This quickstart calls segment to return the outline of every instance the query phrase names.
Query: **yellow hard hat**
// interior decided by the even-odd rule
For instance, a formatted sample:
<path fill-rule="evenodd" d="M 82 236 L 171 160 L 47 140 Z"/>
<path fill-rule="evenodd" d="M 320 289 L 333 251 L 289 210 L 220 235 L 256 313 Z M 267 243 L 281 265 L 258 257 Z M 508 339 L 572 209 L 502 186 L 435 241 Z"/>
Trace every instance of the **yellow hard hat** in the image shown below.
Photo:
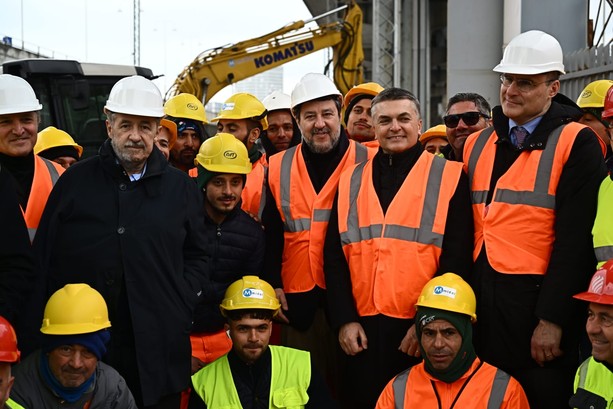
<path fill-rule="evenodd" d="M 226 133 L 219 133 L 203 142 L 194 161 L 194 165 L 200 165 L 208 171 L 220 173 L 241 174 L 248 174 L 252 169 L 252 165 L 249 159 L 248 152 L 244 144 L 233 135 Z"/>
<path fill-rule="evenodd" d="M 226 311 L 253 309 L 259 309 L 272 310 L 276 316 L 280 308 L 280 304 L 277 298 L 274 290 L 270 284 L 256 276 L 245 276 L 230 285 L 226 291 L 220 307 L 221 313 L 225 316 Z"/>
<path fill-rule="evenodd" d="M 429 140 L 435 138 L 443 138 L 447 141 L 446 127 L 444 124 L 440 124 L 426 130 L 420 137 L 419 140 L 422 145 Z"/>
<path fill-rule="evenodd" d="M 470 316 L 472 322 L 476 322 L 476 297 L 470 285 L 464 281 L 461 277 L 453 273 L 446 273 L 432 279 L 424 286 L 416 304 L 417 311 L 421 307 L 426 307 L 453 312 L 464 314 Z"/>
<path fill-rule="evenodd" d="M 34 147 L 34 155 L 49 149 L 62 146 L 72 146 L 77 150 L 79 159 L 81 157 L 83 150 L 82 146 L 78 145 L 68 133 L 52 126 L 51 125 L 38 133 L 37 142 Z"/>
<path fill-rule="evenodd" d="M 221 119 L 251 119 L 260 122 L 264 131 L 268 128 L 267 116 L 267 111 L 264 105 L 253 95 L 246 93 L 236 93 L 224 102 L 221 112 L 211 121 L 217 121 Z"/>
<path fill-rule="evenodd" d="M 353 98 L 358 95 L 363 95 L 363 94 L 375 96 L 385 89 L 382 86 L 375 82 L 367 82 L 355 86 L 350 89 L 345 96 L 343 100 L 343 108 L 347 108 L 347 107 Z"/>
<path fill-rule="evenodd" d="M 42 325 L 40 331 L 45 334 L 52 335 L 70 335 L 90 333 L 111 327 L 111 324 L 109 320 L 107 306 L 104 299 L 100 293 L 86 284 L 68 284 L 55 292 L 49 299 L 45 307 Z"/>
<path fill-rule="evenodd" d="M 164 105 L 164 111 L 165 115 L 175 118 L 183 118 L 190 119 L 207 124 L 207 121 L 205 109 L 202 103 L 194 95 L 186 93 L 181 93 L 169 99 Z"/>
<path fill-rule="evenodd" d="M 598 80 L 590 83 L 584 88 L 576 102 L 580 108 L 603 108 L 606 95 L 608 90 L 613 84 L 613 80 Z"/>

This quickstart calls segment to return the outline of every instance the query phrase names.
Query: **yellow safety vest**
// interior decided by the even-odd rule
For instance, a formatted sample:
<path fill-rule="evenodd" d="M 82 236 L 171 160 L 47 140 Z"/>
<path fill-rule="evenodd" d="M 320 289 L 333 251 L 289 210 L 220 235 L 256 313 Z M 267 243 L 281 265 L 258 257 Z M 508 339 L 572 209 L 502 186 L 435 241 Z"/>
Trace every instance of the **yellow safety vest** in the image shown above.
<path fill-rule="evenodd" d="M 613 203 L 613 181 L 609 175 L 601 183 L 598 195 L 598 201 L 597 212 L 592 232 L 593 237 L 594 249 L 598 262 L 598 269 L 607 261 L 613 258 L 613 218 L 610 214 L 610 204 Z"/>
<path fill-rule="evenodd" d="M 310 352 L 278 346 L 269 346 L 272 355 L 271 384 L 269 396 L 269 408 L 282 408 L 295 409 L 304 408 L 308 400 L 307 390 L 310 383 L 311 375 Z M 234 383 L 228 359 L 226 354 L 202 369 L 192 376 L 192 383 L 195 391 L 203 400 L 209 409 L 243 409 Z"/>

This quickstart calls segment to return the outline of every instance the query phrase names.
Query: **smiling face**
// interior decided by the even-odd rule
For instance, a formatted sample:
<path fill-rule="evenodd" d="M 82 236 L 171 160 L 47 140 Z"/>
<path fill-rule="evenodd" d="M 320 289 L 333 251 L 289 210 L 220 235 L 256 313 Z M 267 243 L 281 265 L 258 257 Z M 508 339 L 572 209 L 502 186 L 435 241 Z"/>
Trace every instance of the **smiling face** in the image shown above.
<path fill-rule="evenodd" d="M 552 98 L 559 92 L 560 83 L 558 80 L 548 81 L 552 75 L 548 73 L 534 75 L 502 74 L 509 80 L 513 80 L 510 85 L 501 84 L 500 93 L 501 104 L 504 115 L 513 120 L 520 126 L 539 116 L 542 116 L 550 107 Z M 525 87 L 529 89 L 520 90 L 521 84 L 532 84 Z"/>
<path fill-rule="evenodd" d="M 308 101 L 301 105 L 300 110 L 299 117 L 297 121 L 302 134 L 303 142 L 315 153 L 325 153 L 329 152 L 337 145 L 340 138 L 341 127 L 340 114 L 334 101 L 330 99 L 322 100 Z"/>
<path fill-rule="evenodd" d="M 591 342 L 592 346 L 592 356 L 598 361 L 607 363 L 613 366 L 613 305 L 607 305 L 594 303 L 590 303 L 588 311 L 588 317 L 586 325 L 586 331 Z"/>
<path fill-rule="evenodd" d="M 373 120 L 376 136 L 384 153 L 389 154 L 399 153 L 407 150 L 414 146 L 417 142 L 422 128 L 422 121 L 420 115 L 414 102 L 408 99 L 398 99 L 396 100 L 387 100 L 377 103 L 373 108 Z"/>
<path fill-rule="evenodd" d="M 362 98 L 353 106 L 347 118 L 347 132 L 350 138 L 360 142 L 370 141 L 374 139 L 375 136 L 371 113 L 371 106 L 372 98 Z"/>
<path fill-rule="evenodd" d="M 39 118 L 36 112 L 21 113 L 0 115 L 0 152 L 8 156 L 19 157 L 26 156 L 32 152 L 37 140 L 37 134 L 39 122 Z"/>
<path fill-rule="evenodd" d="M 268 126 L 266 135 L 277 151 L 281 151 L 286 150 L 289 146 L 293 136 L 294 127 L 291 115 L 289 110 L 275 110 L 267 114 Z"/>
<path fill-rule="evenodd" d="M 243 175 L 233 174 L 220 174 L 215 176 L 207 183 L 205 191 L 205 208 L 209 216 L 215 221 L 219 223 L 224 219 L 226 215 L 234 209 L 240 200 L 243 188 Z"/>
<path fill-rule="evenodd" d="M 64 345 L 56 348 L 48 353 L 48 357 L 49 367 L 53 375 L 62 386 L 70 388 L 75 388 L 80 386 L 91 377 L 96 368 L 98 360 L 94 354 L 82 345 L 74 344 L 70 345 Z"/>
<path fill-rule="evenodd" d="M 439 319 L 429 323 L 423 328 L 420 342 L 428 360 L 434 369 L 443 371 L 447 369 L 451 364 L 460 350 L 462 345 L 462 337 L 456 328 L 449 322 L 443 319 Z"/>
<path fill-rule="evenodd" d="M 272 329 L 272 321 L 270 320 L 245 317 L 236 321 L 230 320 L 226 327 L 232 340 L 234 352 L 239 356 L 241 360 L 247 364 L 252 364 L 258 360 L 268 347 Z"/>
<path fill-rule="evenodd" d="M 471 134 L 487 127 L 490 123 L 488 119 L 483 116 L 481 116 L 476 124 L 472 125 L 468 125 L 461 119 L 459 120 L 458 125 L 454 128 L 446 127 L 446 132 L 448 140 L 452 147 L 456 155 L 456 158 L 461 158 L 464 145 L 467 137 Z M 462 101 L 452 105 L 448 110 L 447 115 L 457 115 L 469 112 L 479 112 L 479 110 L 475 103 L 471 101 Z"/>

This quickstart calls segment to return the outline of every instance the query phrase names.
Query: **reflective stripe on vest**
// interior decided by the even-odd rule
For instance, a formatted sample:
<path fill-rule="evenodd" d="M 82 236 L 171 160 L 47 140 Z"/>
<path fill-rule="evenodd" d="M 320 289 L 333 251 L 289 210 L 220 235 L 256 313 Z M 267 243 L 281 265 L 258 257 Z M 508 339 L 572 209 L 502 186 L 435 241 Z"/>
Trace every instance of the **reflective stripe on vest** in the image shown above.
<path fill-rule="evenodd" d="M 399 188 L 386 211 L 382 209 L 373 181 L 373 159 L 358 165 L 341 176 L 338 189 L 338 230 L 344 256 L 348 264 L 352 283 L 352 293 L 358 314 L 362 317 L 380 314 L 396 318 L 406 319 L 414 317 L 415 311 L 414 306 L 423 286 L 436 274 L 442 249 L 450 202 L 455 193 L 462 174 L 462 165 L 458 162 L 451 162 L 423 151 Z M 406 263 L 407 259 L 419 261 L 414 263 Z"/>
<path fill-rule="evenodd" d="M 515 204 L 523 204 L 550 209 L 555 209 L 555 196 L 547 193 L 551 177 L 556 148 L 565 125 L 556 128 L 550 135 L 544 150 L 539 161 L 535 181 L 534 191 L 515 191 L 507 189 L 496 189 L 494 201 L 502 203 Z M 479 136 L 471 153 L 469 160 L 469 178 L 473 203 L 486 203 L 489 190 L 481 191 L 472 191 L 472 184 L 476 163 L 480 157 L 487 141 L 490 137 L 493 131 L 492 126 L 483 131 Z"/>
<path fill-rule="evenodd" d="M 422 215 L 419 228 L 415 228 L 397 225 L 387 225 L 382 237 L 434 245 L 441 248 L 443 240 L 443 234 L 433 232 L 433 228 L 443 172 L 445 167 L 445 160 L 435 160 L 432 163 L 428 177 Z M 381 236 L 383 226 L 380 224 L 358 227 L 358 217 L 357 198 L 360 190 L 365 163 L 361 163 L 355 168 L 350 180 L 350 205 L 347 223 L 347 231 L 341 233 L 341 244 L 345 245 Z"/>
<path fill-rule="evenodd" d="M 289 148 L 285 153 L 282 159 L 281 166 L 281 207 L 285 221 L 286 230 L 293 232 L 297 232 L 301 231 L 310 230 L 311 218 L 292 219 L 290 207 L 290 193 L 292 173 L 291 171 L 292 165 L 297 148 Z M 354 163 L 358 164 L 362 163 L 368 159 L 368 149 L 360 144 L 355 143 L 355 158 Z M 313 209 L 313 220 L 324 222 L 328 221 L 331 213 L 330 209 Z"/>
<path fill-rule="evenodd" d="M 11 399 L 9 398 L 6 402 L 6 406 L 10 409 L 25 409 L 25 408 Z"/>
<path fill-rule="evenodd" d="M 610 214 L 610 204 L 613 203 L 613 181 L 609 175 L 602 182 L 599 189 L 597 211 L 592 231 L 593 238 L 594 250 L 598 263 L 597 267 L 599 268 L 607 261 L 613 258 L 613 219 Z"/>
<path fill-rule="evenodd" d="M 509 383 L 510 377 L 507 373 L 499 369 L 497 370 L 492 386 L 488 402 L 487 409 L 499 409 L 502 405 L 507 388 Z"/>
<path fill-rule="evenodd" d="M 578 387 L 584 389 L 585 389 L 585 383 L 587 376 L 589 365 L 589 363 L 591 359 L 586 359 L 582 364 L 579 369 L 579 378 Z"/>
<path fill-rule="evenodd" d="M 261 219 L 266 193 L 265 188 L 267 181 L 267 173 L 268 167 L 265 156 L 261 156 L 257 161 L 253 163 L 251 172 L 247 175 L 245 184 L 242 191 L 241 196 L 242 202 L 241 207 L 244 211 L 257 216 Z"/>
<path fill-rule="evenodd" d="M 304 408 L 308 400 L 307 392 L 311 378 L 310 352 L 277 346 L 269 346 L 271 354 L 271 367 L 269 397 L 269 408 Z M 242 407 L 226 354 L 192 375 L 192 384 L 195 391 L 202 399 L 209 408 L 217 408 L 238 409 Z"/>
<path fill-rule="evenodd" d="M 503 274 L 546 274 L 554 241 L 556 197 L 556 190 L 562 173 L 578 134 L 587 127 L 580 124 L 572 122 L 555 128 L 548 136 L 543 150 L 523 151 L 496 181 L 492 180 L 498 148 L 496 141 L 497 136 L 490 127 L 473 136 L 469 137 L 465 146 L 465 165 L 469 178 L 473 214 L 475 229 L 473 257 L 475 261 L 482 251 L 487 251 L 488 260 L 493 269 Z"/>
<path fill-rule="evenodd" d="M 392 385 L 395 405 L 395 409 L 404 409 L 404 404 L 407 382 L 408 378 L 411 368 L 408 369 L 400 373 L 394 380 Z"/>
<path fill-rule="evenodd" d="M 60 177 L 61 173 L 58 169 L 59 165 L 47 159 L 34 155 L 35 164 L 34 165 L 34 176 L 32 181 L 32 185 L 25 212 L 24 217 L 28 230 L 30 241 L 34 239 L 41 216 L 52 188 Z M 45 167 L 40 166 L 43 162 Z M 46 172 L 41 170 L 46 168 Z"/>
<path fill-rule="evenodd" d="M 510 376 L 502 370 L 498 369 L 497 370 L 491 386 L 487 405 L 487 409 L 497 409 L 501 408 L 507 389 L 510 380 Z M 410 368 L 397 375 L 392 384 L 395 406 L 394 404 L 395 409 L 404 409 L 405 405 L 405 398 L 408 379 L 411 368 Z"/>

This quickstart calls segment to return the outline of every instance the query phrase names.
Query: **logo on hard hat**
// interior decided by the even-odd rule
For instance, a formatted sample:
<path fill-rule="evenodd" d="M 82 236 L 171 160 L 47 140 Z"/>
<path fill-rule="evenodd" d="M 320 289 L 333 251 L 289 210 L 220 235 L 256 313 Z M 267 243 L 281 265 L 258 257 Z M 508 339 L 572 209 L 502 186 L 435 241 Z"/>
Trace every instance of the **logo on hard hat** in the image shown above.
<path fill-rule="evenodd" d="M 586 90 L 581 94 L 581 98 L 588 98 L 592 95 L 592 91 L 588 90 Z"/>
<path fill-rule="evenodd" d="M 245 288 L 242 293 L 244 298 L 250 298 L 263 299 L 264 297 L 264 293 L 262 290 L 253 288 Z"/>
<path fill-rule="evenodd" d="M 222 107 L 222 111 L 231 110 L 235 109 L 234 108 L 235 104 L 234 102 L 225 102 Z"/>
<path fill-rule="evenodd" d="M 187 108 L 191 110 L 196 111 L 198 110 L 198 106 L 196 104 L 192 103 L 188 103 L 187 106 Z"/>
<path fill-rule="evenodd" d="M 456 296 L 456 289 L 454 288 L 443 286 L 436 286 L 432 292 L 436 295 L 440 295 L 445 296 L 451 298 L 455 298 Z"/>
<path fill-rule="evenodd" d="M 224 152 L 224 157 L 228 159 L 236 159 L 237 157 L 237 153 L 233 151 L 229 150 L 228 150 Z"/>

